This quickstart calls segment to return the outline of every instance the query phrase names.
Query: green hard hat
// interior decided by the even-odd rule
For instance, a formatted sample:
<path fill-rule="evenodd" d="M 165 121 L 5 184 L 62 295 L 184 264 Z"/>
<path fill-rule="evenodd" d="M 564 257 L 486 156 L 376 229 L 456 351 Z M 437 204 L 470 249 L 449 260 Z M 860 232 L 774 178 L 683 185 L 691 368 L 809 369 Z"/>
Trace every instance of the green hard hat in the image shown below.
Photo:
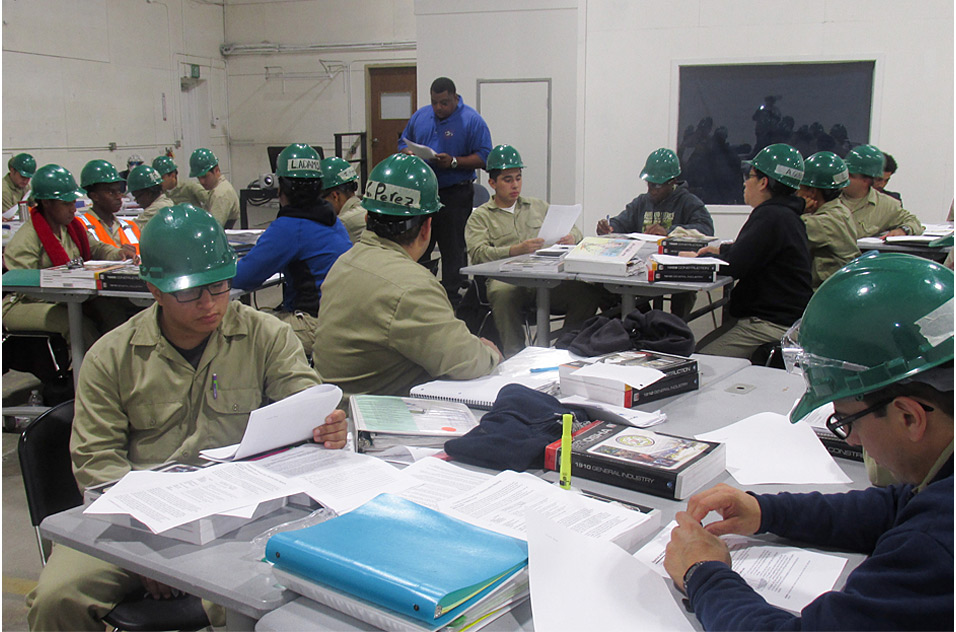
<path fill-rule="evenodd" d="M 155 158 L 152 162 L 152 168 L 158 172 L 162 176 L 174 171 L 178 171 L 178 167 L 174 161 L 168 156 L 163 155 Z"/>
<path fill-rule="evenodd" d="M 402 153 L 398 153 L 390 156 L 374 167 L 365 188 L 362 205 L 368 212 L 396 216 L 414 216 L 425 215 L 437 212 L 442 206 L 439 200 L 437 179 L 433 171 L 424 160 L 415 156 Z"/>
<path fill-rule="evenodd" d="M 349 182 L 358 181 L 359 177 L 353 165 L 341 158 L 333 156 L 323 159 L 321 163 L 323 186 L 324 189 L 330 189 Z"/>
<path fill-rule="evenodd" d="M 190 170 L 189 177 L 199 177 L 204 175 L 213 168 L 219 164 L 219 160 L 211 150 L 204 148 L 198 148 L 190 155 Z"/>
<path fill-rule="evenodd" d="M 858 145 L 849 151 L 846 156 L 845 160 L 849 173 L 854 174 L 859 174 L 875 178 L 883 176 L 885 163 L 885 158 L 883 153 L 876 147 L 872 145 Z"/>
<path fill-rule="evenodd" d="M 779 143 L 770 145 L 764 148 L 750 161 L 745 161 L 744 164 L 748 164 L 760 173 L 794 189 L 798 189 L 804 177 L 804 161 L 798 150 L 787 144 Z"/>
<path fill-rule="evenodd" d="M 33 197 L 38 200 L 58 200 L 68 202 L 74 202 L 78 196 L 78 188 L 73 176 L 67 169 L 55 164 L 48 164 L 37 170 L 32 179 Z"/>
<path fill-rule="evenodd" d="M 285 147 L 277 157 L 277 163 L 276 175 L 281 177 L 294 178 L 322 179 L 321 161 L 316 150 L 306 144 L 296 143 Z"/>
<path fill-rule="evenodd" d="M 201 286 L 232 278 L 236 275 L 237 254 L 228 243 L 224 230 L 208 212 L 196 208 L 189 204 L 179 204 L 161 209 L 144 227 L 140 239 L 141 263 L 139 277 L 166 293 Z"/>
<path fill-rule="evenodd" d="M 502 170 L 516 168 L 526 168 L 519 153 L 513 146 L 503 144 L 497 146 L 490 152 L 486 161 L 486 171 L 497 170 Z"/>
<path fill-rule="evenodd" d="M 659 148 L 649 155 L 641 172 L 640 177 L 644 180 L 656 184 L 662 184 L 679 176 L 681 172 L 680 164 L 677 155 L 671 150 L 667 148 Z"/>
<path fill-rule="evenodd" d="M 89 161 L 84 167 L 81 172 L 81 180 L 80 185 L 85 191 L 92 185 L 100 183 L 108 183 L 123 182 L 123 178 L 119 174 L 114 166 L 109 161 L 98 159 Z"/>
<path fill-rule="evenodd" d="M 127 182 L 129 191 L 134 192 L 148 188 L 162 185 L 162 176 L 153 167 L 143 164 L 134 168 L 129 174 Z"/>
<path fill-rule="evenodd" d="M 37 169 L 36 161 L 32 155 L 25 153 L 21 153 L 12 157 L 8 162 L 8 169 L 11 168 L 15 169 L 20 175 L 26 178 L 32 178 L 34 175 Z"/>
<path fill-rule="evenodd" d="M 829 277 L 812 296 L 802 317 L 782 341 L 784 356 L 789 370 L 799 367 L 807 383 L 807 390 L 789 416 L 795 423 L 820 406 L 840 399 L 864 395 L 954 359 L 954 272 L 930 260 L 904 254 L 872 252 L 858 258 Z"/>
<path fill-rule="evenodd" d="M 827 151 L 822 151 L 814 154 L 805 161 L 804 170 L 804 175 L 801 185 L 808 187 L 822 189 L 838 189 L 846 187 L 849 182 L 848 170 L 844 161 L 835 153 Z"/>

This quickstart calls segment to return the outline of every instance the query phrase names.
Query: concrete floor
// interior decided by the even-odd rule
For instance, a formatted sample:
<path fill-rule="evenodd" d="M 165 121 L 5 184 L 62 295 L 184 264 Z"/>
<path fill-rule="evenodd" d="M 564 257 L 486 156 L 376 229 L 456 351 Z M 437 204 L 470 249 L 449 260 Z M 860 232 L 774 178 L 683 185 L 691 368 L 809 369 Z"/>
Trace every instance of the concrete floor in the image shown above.
<path fill-rule="evenodd" d="M 41 565 L 33 528 L 30 523 L 16 451 L 19 434 L 3 432 L 2 437 L 2 543 L 3 599 L 2 630 L 27 631 L 24 597 L 36 583 L 41 569 Z M 17 398 L 25 400 L 31 388 L 39 383 L 33 376 L 11 371 L 2 377 L 3 397 L 5 403 Z M 259 307 L 272 307 L 281 303 L 281 293 L 277 287 L 258 293 L 257 302 Z M 714 328 L 714 322 L 709 314 L 690 324 L 698 340 Z M 700 295 L 698 306 L 705 304 L 707 295 Z"/>

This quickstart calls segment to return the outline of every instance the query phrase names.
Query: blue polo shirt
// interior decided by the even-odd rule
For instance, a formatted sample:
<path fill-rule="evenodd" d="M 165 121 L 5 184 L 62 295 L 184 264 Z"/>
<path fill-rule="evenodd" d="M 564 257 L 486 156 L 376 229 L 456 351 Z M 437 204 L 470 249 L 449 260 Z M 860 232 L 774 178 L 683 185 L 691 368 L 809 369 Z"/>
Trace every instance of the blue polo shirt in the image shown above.
<path fill-rule="evenodd" d="M 402 136 L 416 143 L 428 146 L 438 153 L 446 153 L 454 157 L 466 156 L 477 153 L 485 162 L 492 148 L 491 136 L 487 125 L 478 112 L 465 104 L 459 94 L 457 108 L 450 116 L 443 120 L 437 118 L 431 105 L 420 108 L 410 118 Z M 474 180 L 476 176 L 475 170 L 449 169 L 439 168 L 432 164 L 440 188 Z M 398 145 L 399 150 L 403 150 L 408 145 L 400 138 Z"/>

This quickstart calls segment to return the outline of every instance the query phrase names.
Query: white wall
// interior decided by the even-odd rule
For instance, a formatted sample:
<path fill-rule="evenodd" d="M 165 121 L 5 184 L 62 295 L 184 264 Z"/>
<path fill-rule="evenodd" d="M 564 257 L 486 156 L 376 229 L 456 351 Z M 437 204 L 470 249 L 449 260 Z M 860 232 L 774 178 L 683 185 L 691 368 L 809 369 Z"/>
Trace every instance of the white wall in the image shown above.
<path fill-rule="evenodd" d="M 551 202 L 567 205 L 579 201 L 575 178 L 578 83 L 578 19 L 577 0 L 485 0 L 479 3 L 471 0 L 417 0 L 414 5 L 417 19 L 419 104 L 429 103 L 429 86 L 436 77 L 449 76 L 466 104 L 476 106 L 477 79 L 507 79 L 550 78 L 552 82 L 552 109 Z M 502 137 L 491 127 L 492 144 L 515 143 L 512 139 Z M 529 181 L 525 183 L 525 190 L 544 198 L 536 189 L 541 183 Z M 526 115 L 520 102 L 515 102 L 513 115 L 517 120 Z M 488 175 L 479 171 L 479 180 L 483 183 Z"/>
<path fill-rule="evenodd" d="M 368 65 L 402 63 L 415 64 L 415 19 L 412 0 L 306 0 L 297 1 L 232 0 L 227 4 L 225 12 L 226 45 L 274 44 L 277 50 L 266 53 L 226 54 L 229 97 L 229 138 L 237 186 L 242 186 L 269 170 L 266 146 L 302 142 L 322 146 L 326 156 L 334 155 L 334 133 L 366 131 L 365 73 Z M 356 45 L 366 45 L 362 51 L 351 49 Z M 306 46 L 314 47 L 314 51 L 300 50 Z"/>
<path fill-rule="evenodd" d="M 3 0 L 2 111 L 3 162 L 22 150 L 33 154 L 40 165 L 56 161 L 71 170 L 79 181 L 79 173 L 86 162 L 97 157 L 110 160 L 122 171 L 130 154 L 136 153 L 149 160 L 184 138 L 180 77 L 188 72 L 188 63 L 200 64 L 205 94 L 203 111 L 194 113 L 202 134 L 223 161 L 223 170 L 229 172 L 225 140 L 225 73 L 218 46 L 223 42 L 223 7 L 189 0 L 138 1 L 126 0 L 85 0 L 76 3 L 59 0 Z M 187 170 L 188 156 L 193 147 L 188 145 L 174 151 L 182 172 Z M 115 152 L 109 149 L 109 143 L 116 143 Z"/>
<path fill-rule="evenodd" d="M 647 154 L 660 146 L 676 146 L 677 79 L 674 62 L 721 62 L 729 60 L 863 58 L 877 60 L 871 141 L 895 156 L 901 167 L 889 188 L 902 193 L 906 206 L 925 222 L 942 222 L 953 198 L 954 130 L 953 2 L 946 0 L 928 0 L 917 3 L 886 0 L 674 0 L 662 1 L 580 0 L 585 10 L 584 108 L 578 122 L 584 131 L 582 186 L 586 227 L 592 227 L 601 216 L 621 210 L 625 202 L 646 189 L 638 175 Z M 716 215 L 718 236 L 733 238 L 744 216 Z"/>

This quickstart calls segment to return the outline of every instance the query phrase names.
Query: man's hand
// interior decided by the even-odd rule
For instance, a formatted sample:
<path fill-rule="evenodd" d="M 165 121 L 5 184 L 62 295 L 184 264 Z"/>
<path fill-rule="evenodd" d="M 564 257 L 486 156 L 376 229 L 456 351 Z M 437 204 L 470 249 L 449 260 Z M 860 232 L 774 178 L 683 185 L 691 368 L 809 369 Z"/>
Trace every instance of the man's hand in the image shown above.
<path fill-rule="evenodd" d="M 498 357 L 500 363 L 504 359 L 503 355 L 495 343 L 488 339 L 481 337 L 480 341 L 494 350 Z"/>
<path fill-rule="evenodd" d="M 713 255 L 715 256 L 719 255 L 719 248 L 712 246 L 705 246 L 697 251 L 696 254 L 697 257 L 709 256 Z M 683 253 L 680 254 L 684 257 Z"/>
<path fill-rule="evenodd" d="M 402 149 L 400 153 L 402 153 L 408 155 L 414 155 L 414 152 L 409 148 L 407 147 Z"/>
<path fill-rule="evenodd" d="M 561 245 L 571 245 L 575 244 L 575 237 L 569 233 L 557 241 L 556 244 Z"/>
<path fill-rule="evenodd" d="M 683 580 L 684 575 L 693 564 L 703 561 L 719 561 L 731 566 L 731 558 L 726 544 L 717 537 L 707 531 L 688 512 L 677 512 L 676 519 L 678 526 L 671 531 L 671 539 L 666 548 L 664 563 L 665 568 L 675 584 L 681 591 L 685 591 Z"/>
<path fill-rule="evenodd" d="M 613 232 L 613 229 L 607 219 L 601 219 L 597 224 L 596 231 L 597 235 L 603 235 L 608 234 Z"/>
<path fill-rule="evenodd" d="M 666 228 L 659 224 L 655 223 L 645 228 L 643 232 L 649 234 L 664 236 L 668 234 Z"/>
<path fill-rule="evenodd" d="M 140 579 L 143 586 L 153 599 L 169 599 L 178 595 L 179 592 L 169 586 L 144 576 L 139 576 Z"/>
<path fill-rule="evenodd" d="M 895 228 L 887 232 L 883 237 L 885 238 L 892 236 L 903 236 L 908 234 L 901 228 Z"/>
<path fill-rule="evenodd" d="M 805 202 L 805 208 L 803 214 L 811 214 L 815 212 L 820 206 L 819 202 L 813 198 L 803 198 Z"/>
<path fill-rule="evenodd" d="M 346 414 L 343 410 L 337 409 L 327 416 L 324 424 L 313 429 L 313 440 L 317 443 L 323 444 L 327 449 L 340 449 L 345 446 L 347 438 L 347 429 Z"/>
<path fill-rule="evenodd" d="M 437 166 L 441 168 L 447 169 L 451 168 L 452 156 L 446 153 L 438 153 L 435 158 L 434 161 Z"/>
<path fill-rule="evenodd" d="M 510 247 L 509 252 L 510 256 L 514 256 L 532 253 L 544 247 L 544 240 L 540 238 L 533 238 L 518 243 Z"/>
<path fill-rule="evenodd" d="M 708 524 L 705 528 L 708 532 L 716 536 L 728 534 L 753 535 L 759 529 L 761 521 L 761 511 L 757 499 L 748 493 L 725 484 L 720 484 L 691 497 L 688 502 L 687 512 L 695 521 L 700 522 L 712 511 L 719 513 L 723 520 Z"/>
<path fill-rule="evenodd" d="M 124 259 L 137 259 L 136 247 L 131 244 L 123 244 L 121 247 Z"/>

